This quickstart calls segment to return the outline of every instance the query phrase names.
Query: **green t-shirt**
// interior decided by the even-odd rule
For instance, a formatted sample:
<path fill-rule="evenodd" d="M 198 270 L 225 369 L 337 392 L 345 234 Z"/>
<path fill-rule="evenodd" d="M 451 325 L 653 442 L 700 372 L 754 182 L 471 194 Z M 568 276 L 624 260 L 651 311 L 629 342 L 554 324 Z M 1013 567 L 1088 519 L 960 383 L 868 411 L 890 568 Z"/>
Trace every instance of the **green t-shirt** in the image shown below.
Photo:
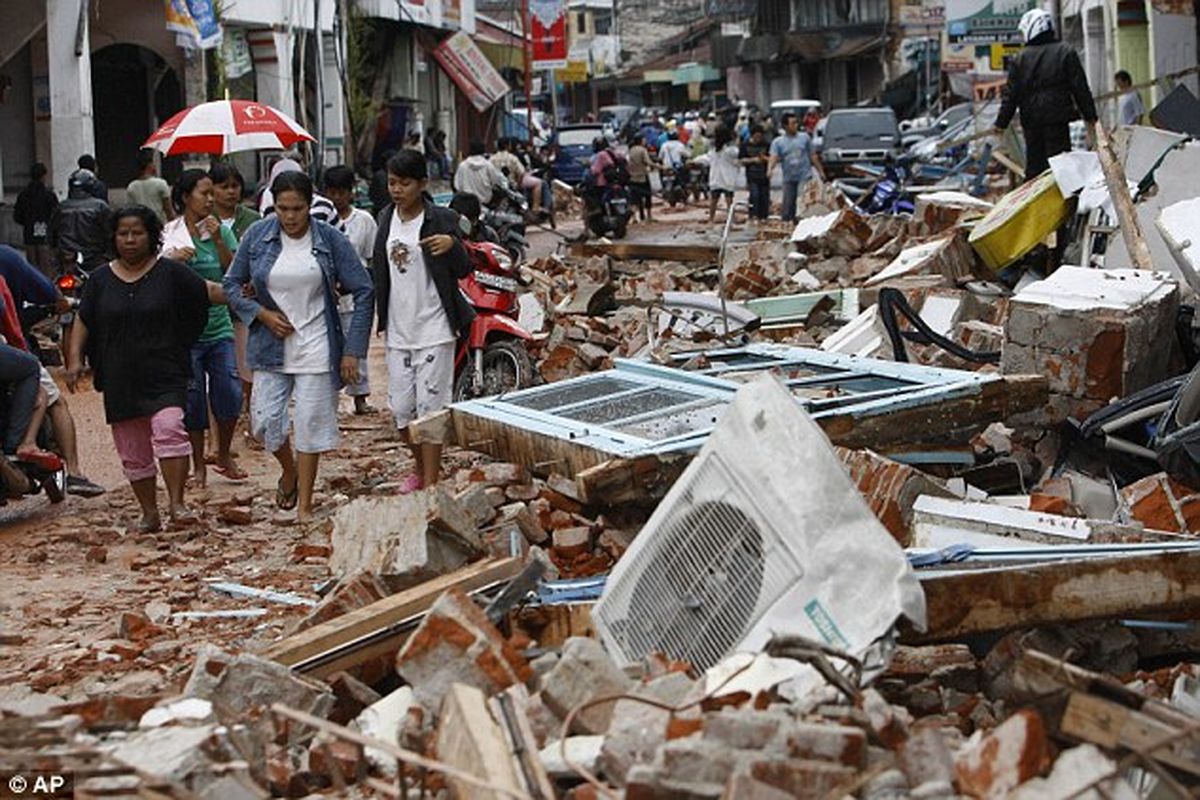
<path fill-rule="evenodd" d="M 225 273 L 221 266 L 216 246 L 211 240 L 203 241 L 193 237 L 195 253 L 189 264 L 203 279 L 220 284 Z M 230 314 L 226 306 L 214 305 L 209 308 L 208 323 L 198 341 L 202 343 L 233 338 L 233 328 Z M 226 225 L 221 225 L 220 234 L 228 249 L 232 252 L 237 248 L 237 239 Z"/>

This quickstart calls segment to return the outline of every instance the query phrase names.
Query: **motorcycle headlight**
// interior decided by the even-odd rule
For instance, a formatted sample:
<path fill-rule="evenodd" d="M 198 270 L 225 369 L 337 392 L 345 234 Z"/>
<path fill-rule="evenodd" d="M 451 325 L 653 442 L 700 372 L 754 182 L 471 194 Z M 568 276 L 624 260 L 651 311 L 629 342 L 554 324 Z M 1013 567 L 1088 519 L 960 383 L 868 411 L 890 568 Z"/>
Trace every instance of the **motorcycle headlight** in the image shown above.
<path fill-rule="evenodd" d="M 474 275 L 476 282 L 481 285 L 501 291 L 516 293 L 519 287 L 518 282 L 513 278 L 476 271 Z"/>

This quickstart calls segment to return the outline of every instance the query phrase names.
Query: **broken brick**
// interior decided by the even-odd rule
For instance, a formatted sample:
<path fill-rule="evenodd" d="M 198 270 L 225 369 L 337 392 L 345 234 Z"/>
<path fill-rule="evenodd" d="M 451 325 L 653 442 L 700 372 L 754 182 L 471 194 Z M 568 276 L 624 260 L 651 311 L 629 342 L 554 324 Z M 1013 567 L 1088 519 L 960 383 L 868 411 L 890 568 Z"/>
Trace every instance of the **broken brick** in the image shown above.
<path fill-rule="evenodd" d="M 1051 763 L 1049 744 L 1041 716 L 1035 710 L 1025 709 L 1015 713 L 994 730 L 986 734 L 978 733 L 960 751 L 955 760 L 955 772 L 959 787 L 969 795 L 987 800 L 1004 797 L 1023 783 L 1046 772 Z"/>
<path fill-rule="evenodd" d="M 529 665 L 509 643 L 504 640 L 480 608 L 463 591 L 452 589 L 442 594 L 430 609 L 424 620 L 408 639 L 396 657 L 396 670 L 412 687 L 416 701 L 431 714 L 437 713 L 444 696 L 452 684 L 461 683 L 476 687 L 490 695 L 527 680 L 533 675 Z"/>

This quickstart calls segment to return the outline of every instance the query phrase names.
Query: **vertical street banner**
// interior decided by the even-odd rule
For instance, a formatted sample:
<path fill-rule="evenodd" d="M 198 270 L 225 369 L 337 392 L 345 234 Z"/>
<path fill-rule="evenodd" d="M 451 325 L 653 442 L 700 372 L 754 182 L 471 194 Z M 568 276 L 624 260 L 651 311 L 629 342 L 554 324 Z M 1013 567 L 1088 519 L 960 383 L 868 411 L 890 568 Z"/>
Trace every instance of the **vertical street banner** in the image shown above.
<path fill-rule="evenodd" d="M 567 0 L 528 0 L 529 17 L 527 29 L 532 41 L 532 70 L 560 69 L 567 66 L 568 47 Z"/>

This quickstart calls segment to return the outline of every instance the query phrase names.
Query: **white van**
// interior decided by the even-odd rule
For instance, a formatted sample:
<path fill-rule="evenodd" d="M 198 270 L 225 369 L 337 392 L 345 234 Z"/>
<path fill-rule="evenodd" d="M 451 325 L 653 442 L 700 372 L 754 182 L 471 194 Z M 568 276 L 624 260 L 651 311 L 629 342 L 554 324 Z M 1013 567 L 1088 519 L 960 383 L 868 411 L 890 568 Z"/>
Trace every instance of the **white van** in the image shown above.
<path fill-rule="evenodd" d="M 821 102 L 817 100 L 805 99 L 790 99 L 771 102 L 770 111 L 772 120 L 777 129 L 782 127 L 782 118 L 783 114 L 790 111 L 803 123 L 804 118 L 811 110 L 821 114 Z"/>

